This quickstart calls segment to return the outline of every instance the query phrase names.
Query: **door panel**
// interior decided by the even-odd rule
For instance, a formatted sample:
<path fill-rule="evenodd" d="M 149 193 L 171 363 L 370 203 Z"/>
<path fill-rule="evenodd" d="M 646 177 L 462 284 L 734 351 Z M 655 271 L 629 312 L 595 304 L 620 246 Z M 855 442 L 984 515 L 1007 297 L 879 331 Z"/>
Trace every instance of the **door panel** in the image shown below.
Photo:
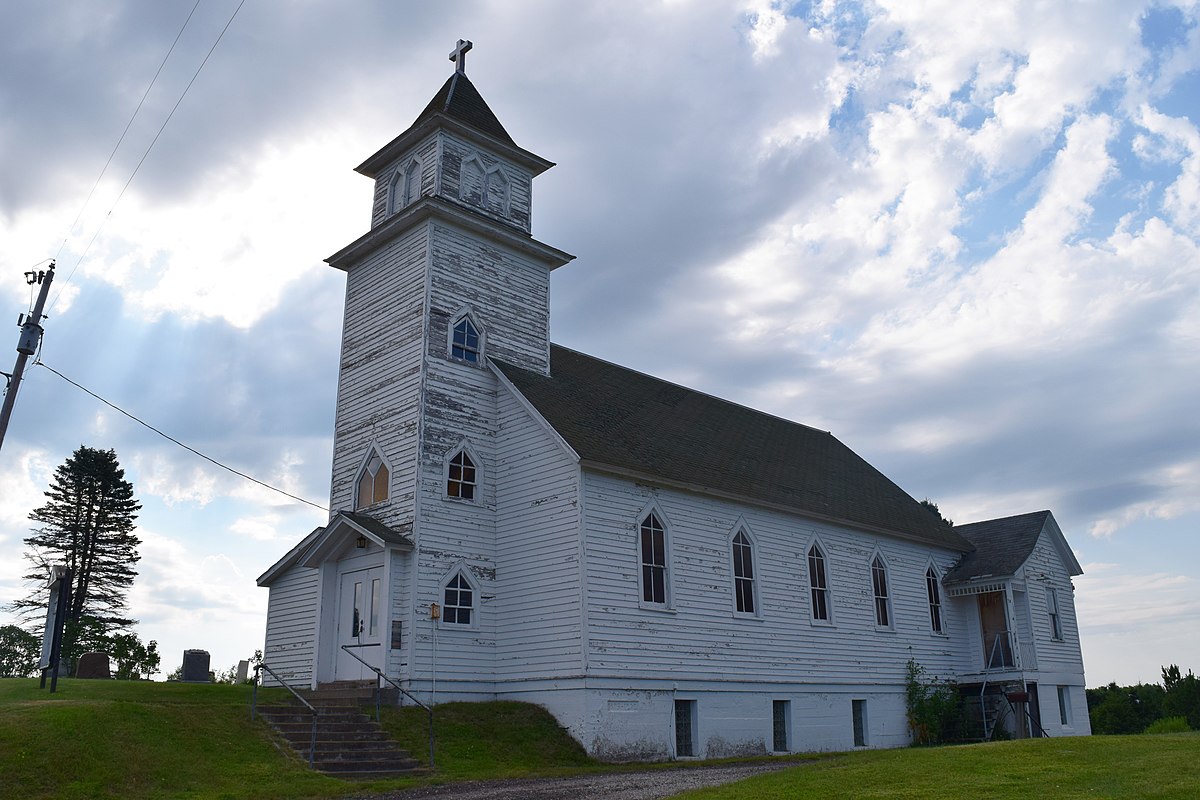
<path fill-rule="evenodd" d="M 382 567 L 344 573 L 339 576 L 337 620 L 337 650 L 335 680 L 360 680 L 374 677 L 374 673 L 342 648 L 349 645 L 352 652 L 373 666 L 383 669 L 383 606 L 386 594 L 383 590 Z"/>

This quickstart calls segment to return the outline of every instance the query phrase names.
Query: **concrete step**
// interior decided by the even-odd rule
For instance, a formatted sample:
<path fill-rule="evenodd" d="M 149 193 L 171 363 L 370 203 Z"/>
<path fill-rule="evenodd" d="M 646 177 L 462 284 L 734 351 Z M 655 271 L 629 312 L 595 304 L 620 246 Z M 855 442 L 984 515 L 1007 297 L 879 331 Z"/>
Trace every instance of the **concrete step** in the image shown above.
<path fill-rule="evenodd" d="M 311 748 L 314 769 L 338 777 L 362 779 L 388 777 L 407 774 L 423 768 L 407 751 L 397 748 L 375 720 L 345 700 L 313 695 L 308 701 L 317 706 L 315 747 L 313 743 L 314 715 L 297 702 L 259 707 L 259 711 L 264 721 L 271 725 L 300 757 L 307 760 Z M 354 687 L 343 687 L 348 691 Z"/>

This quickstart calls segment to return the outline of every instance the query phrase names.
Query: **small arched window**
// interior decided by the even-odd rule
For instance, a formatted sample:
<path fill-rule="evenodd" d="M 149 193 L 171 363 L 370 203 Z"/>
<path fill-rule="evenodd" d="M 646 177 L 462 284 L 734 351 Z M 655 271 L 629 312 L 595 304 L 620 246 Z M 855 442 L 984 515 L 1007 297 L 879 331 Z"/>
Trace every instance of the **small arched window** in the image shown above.
<path fill-rule="evenodd" d="M 486 209 L 494 213 L 504 216 L 509 215 L 510 205 L 510 179 L 500 167 L 493 167 L 485 176 L 483 195 L 483 204 Z"/>
<path fill-rule="evenodd" d="M 403 205 L 408 206 L 415 202 L 420 197 L 421 183 L 421 166 L 419 162 L 414 160 L 407 167 L 404 172 L 403 197 Z"/>
<path fill-rule="evenodd" d="M 361 471 L 356 484 L 356 494 L 355 509 L 361 509 L 387 500 L 389 496 L 389 472 L 378 453 L 373 452 Z"/>
<path fill-rule="evenodd" d="M 461 449 L 452 456 L 448 463 L 447 480 L 447 497 L 473 501 L 476 496 L 477 484 L 477 472 L 476 465 L 465 449 Z"/>
<path fill-rule="evenodd" d="M 469 316 L 464 316 L 453 326 L 451 342 L 451 357 L 471 363 L 479 363 L 481 359 L 481 338 L 477 328 Z"/>
<path fill-rule="evenodd" d="M 471 625 L 473 616 L 475 593 L 473 588 L 460 570 L 444 586 L 443 599 L 442 620 L 444 624 Z"/>

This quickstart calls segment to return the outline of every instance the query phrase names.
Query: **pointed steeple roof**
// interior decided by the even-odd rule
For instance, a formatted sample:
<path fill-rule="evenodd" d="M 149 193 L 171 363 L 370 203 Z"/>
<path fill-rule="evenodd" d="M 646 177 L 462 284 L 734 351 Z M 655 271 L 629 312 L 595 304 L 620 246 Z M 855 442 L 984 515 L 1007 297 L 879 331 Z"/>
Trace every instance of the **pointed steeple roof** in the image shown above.
<path fill-rule="evenodd" d="M 515 142 L 507 132 L 464 72 L 456 72 L 452 74 L 410 127 L 415 128 L 439 113 L 452 117 L 510 145 L 516 146 Z"/>

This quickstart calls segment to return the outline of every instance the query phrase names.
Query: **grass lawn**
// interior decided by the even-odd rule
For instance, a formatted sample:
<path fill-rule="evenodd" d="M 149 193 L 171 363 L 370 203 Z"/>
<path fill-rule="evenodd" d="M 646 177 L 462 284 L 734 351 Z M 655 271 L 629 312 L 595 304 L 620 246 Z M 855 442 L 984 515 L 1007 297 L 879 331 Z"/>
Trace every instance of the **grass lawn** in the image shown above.
<path fill-rule="evenodd" d="M 1200 732 L 1181 734 L 1044 739 L 938 748 L 914 748 L 841 754 L 796 768 L 760 776 L 727 786 L 688 792 L 678 797 L 690 800 L 801 800 L 808 798 L 838 798 L 904 800 L 1029 800 L 1034 797 L 1067 800 L 1082 798 L 1194 800 L 1200 796 Z"/>
<path fill-rule="evenodd" d="M 249 687 L 139 682 L 61 680 L 56 695 L 40 689 L 34 679 L 0 679 L 0 797 L 36 800 L 188 798 L 262 799 L 335 797 L 451 781 L 569 774 L 638 768 L 646 765 L 604 766 L 590 759 L 544 709 L 519 703 L 449 703 L 435 708 L 437 770 L 431 775 L 370 783 L 349 782 L 313 773 L 288 750 L 279 748 L 265 724 L 248 720 Z M 687 798 L 912 798 L 1028 799 L 1033 798 L 1200 798 L 1200 733 L 1021 741 L 956 747 L 859 752 L 808 757 L 797 767 L 725 787 L 688 793 Z M 417 759 L 427 760 L 426 718 L 418 708 L 385 709 L 383 724 Z"/>

